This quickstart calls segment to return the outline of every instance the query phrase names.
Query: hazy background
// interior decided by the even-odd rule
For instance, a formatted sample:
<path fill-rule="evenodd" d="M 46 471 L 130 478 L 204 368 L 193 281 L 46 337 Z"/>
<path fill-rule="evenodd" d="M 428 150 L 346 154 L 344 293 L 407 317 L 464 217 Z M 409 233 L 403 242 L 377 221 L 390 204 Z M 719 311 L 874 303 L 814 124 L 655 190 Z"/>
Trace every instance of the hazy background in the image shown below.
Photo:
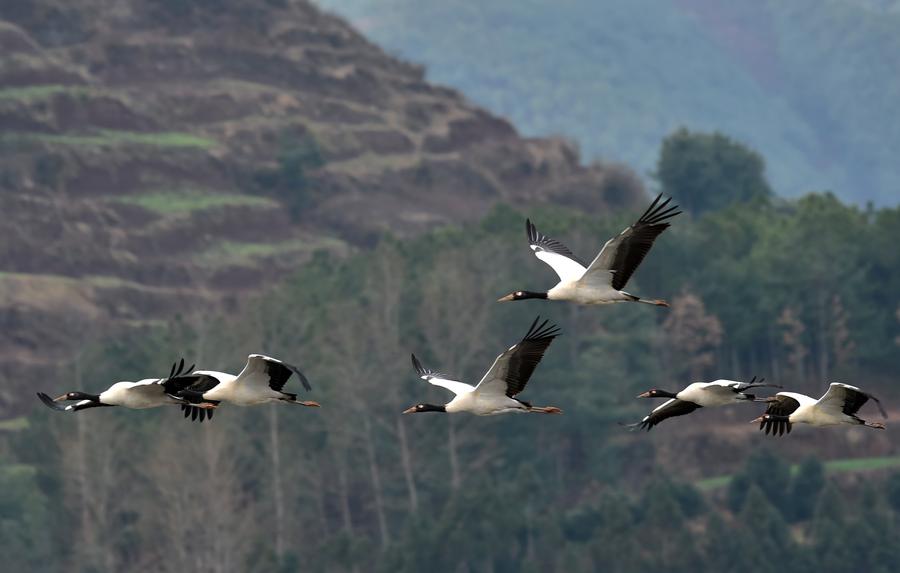
<path fill-rule="evenodd" d="M 320 4 L 348 17 L 359 29 L 394 54 L 426 66 L 428 79 L 458 88 L 476 102 L 509 118 L 528 135 L 562 134 L 576 140 L 586 157 L 625 162 L 643 174 L 653 171 L 660 139 L 680 126 L 722 131 L 766 152 L 770 180 L 782 195 L 796 197 L 812 189 L 832 189 L 843 199 L 859 203 L 896 204 L 900 167 L 893 152 L 900 131 L 894 111 L 900 91 L 895 59 L 900 50 L 900 4 L 891 0 L 823 0 L 727 2 L 716 0 L 566 0 L 559 2 L 524 0 L 422 2 L 415 0 L 323 0 Z"/>
<path fill-rule="evenodd" d="M 5 0 L 0 6 L 0 385 L 0 550 L 10 571 L 487 571 L 894 571 L 900 566 L 900 460 L 895 430 L 799 428 L 776 440 L 747 423 L 763 411 L 759 404 L 700 411 L 641 434 L 622 429 L 658 404 L 633 396 L 652 387 L 676 390 L 693 380 L 758 376 L 817 397 L 831 380 L 857 384 L 879 396 L 894 419 L 900 352 L 900 214 L 895 155 L 898 13 L 893 2 L 734 2 L 655 0 L 636 2 L 433 2 L 329 0 L 319 7 L 302 0 Z M 191 424 L 173 408 L 56 414 L 37 403 L 34 392 L 100 391 L 116 381 L 164 375 L 181 355 L 201 368 L 237 372 L 250 352 L 267 353 L 301 365 L 323 409 L 221 407 L 212 423 Z M 501 305 L 492 301 L 515 289 L 543 290 L 555 284 L 555 275 L 529 253 L 523 228 L 525 217 L 587 259 L 643 209 L 658 191 L 672 196 L 684 209 L 636 273 L 629 291 L 671 301 L 669 310 L 634 304 L 592 309 L 535 301 Z M 475 383 L 499 351 L 516 342 L 539 312 L 563 327 L 522 398 L 563 408 L 564 416 L 399 416 L 410 404 L 448 400 L 447 393 L 414 377 L 409 352 L 435 368 Z"/>

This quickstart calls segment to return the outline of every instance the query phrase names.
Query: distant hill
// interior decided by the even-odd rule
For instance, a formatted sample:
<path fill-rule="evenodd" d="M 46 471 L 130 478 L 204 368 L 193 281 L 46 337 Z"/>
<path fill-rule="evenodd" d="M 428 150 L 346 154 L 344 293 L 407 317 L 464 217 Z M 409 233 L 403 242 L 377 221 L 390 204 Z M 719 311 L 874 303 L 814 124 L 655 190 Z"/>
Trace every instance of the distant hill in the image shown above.
<path fill-rule="evenodd" d="M 751 145 L 766 157 L 774 186 L 782 195 L 795 196 L 809 190 L 830 189 L 849 201 L 894 204 L 900 199 L 900 165 L 895 151 L 900 143 L 900 118 L 896 112 L 900 89 L 896 55 L 900 53 L 900 12 L 895 1 L 814 0 L 745 2 L 714 0 L 570 0 L 563 2 L 501 0 L 480 3 L 461 0 L 320 0 L 320 4 L 344 15 L 389 51 L 426 65 L 430 79 L 456 87 L 481 104 L 511 120 L 527 134 L 563 134 L 575 138 L 587 156 L 626 162 L 646 173 L 653 169 L 661 139 L 680 125 L 699 130 L 719 130 Z"/>
<path fill-rule="evenodd" d="M 5 380 L 0 398 L 0 416 L 21 407 L 19 386 L 52 376 L 92 340 L 124 328 L 142 328 L 184 315 L 190 320 L 216 308 L 228 308 L 267 286 L 321 249 L 339 253 L 373 244 L 383 232 L 407 237 L 433 225 L 479 219 L 496 202 L 565 200 L 592 209 L 633 203 L 641 187 L 622 185 L 621 169 L 608 195 L 610 172 L 599 166 L 583 167 L 575 149 L 560 139 L 522 139 L 511 124 L 469 103 L 455 91 L 427 83 L 420 67 L 391 58 L 337 17 L 322 14 L 306 1 L 180 0 L 6 0 L 0 4 L 0 232 L 0 372 Z"/>

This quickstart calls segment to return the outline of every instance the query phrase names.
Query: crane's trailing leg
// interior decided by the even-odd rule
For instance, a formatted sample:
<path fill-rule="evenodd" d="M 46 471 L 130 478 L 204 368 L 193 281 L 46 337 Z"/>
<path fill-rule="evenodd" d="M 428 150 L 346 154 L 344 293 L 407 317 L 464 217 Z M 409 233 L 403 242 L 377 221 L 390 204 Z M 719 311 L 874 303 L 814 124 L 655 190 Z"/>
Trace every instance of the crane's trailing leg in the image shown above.
<path fill-rule="evenodd" d="M 537 413 L 554 414 L 561 414 L 563 413 L 561 409 L 557 407 L 550 406 L 544 407 L 537 407 L 533 406 L 528 409 L 529 412 Z"/>

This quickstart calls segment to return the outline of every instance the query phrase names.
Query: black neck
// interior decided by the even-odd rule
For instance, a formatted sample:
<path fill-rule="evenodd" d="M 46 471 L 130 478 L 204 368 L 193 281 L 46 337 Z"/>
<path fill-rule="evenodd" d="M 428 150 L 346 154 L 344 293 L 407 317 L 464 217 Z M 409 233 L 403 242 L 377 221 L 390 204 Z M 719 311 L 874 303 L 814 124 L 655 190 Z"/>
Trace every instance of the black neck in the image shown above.
<path fill-rule="evenodd" d="M 95 395 L 82 392 L 74 392 L 74 397 L 69 399 L 76 400 L 88 400 L 96 403 L 100 403 L 100 399 L 99 395 Z"/>
<path fill-rule="evenodd" d="M 655 389 L 655 390 L 650 391 L 654 393 L 649 397 L 660 398 L 671 398 L 673 399 L 677 397 L 676 393 L 673 393 L 665 390 Z"/>
<path fill-rule="evenodd" d="M 444 405 L 440 405 L 424 404 L 422 408 L 418 409 L 418 412 L 441 412 L 446 413 L 446 408 Z"/>
<path fill-rule="evenodd" d="M 516 298 L 520 300 L 525 299 L 547 299 L 548 295 L 547 292 L 542 292 L 522 291 L 522 295 Z"/>

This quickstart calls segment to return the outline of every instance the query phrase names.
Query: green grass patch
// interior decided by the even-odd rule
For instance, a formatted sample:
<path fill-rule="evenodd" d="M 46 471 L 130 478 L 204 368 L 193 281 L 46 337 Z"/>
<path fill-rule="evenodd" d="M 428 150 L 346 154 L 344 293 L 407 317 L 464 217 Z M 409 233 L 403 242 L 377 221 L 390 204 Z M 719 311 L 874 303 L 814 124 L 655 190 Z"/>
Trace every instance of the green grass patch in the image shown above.
<path fill-rule="evenodd" d="M 332 238 L 318 238 L 315 243 L 308 240 L 298 239 L 274 243 L 260 243 L 224 241 L 203 252 L 196 255 L 193 260 L 198 264 L 211 267 L 238 264 L 249 264 L 253 259 L 305 252 L 309 252 L 320 249 L 342 250 L 346 248 L 346 244 L 338 239 Z"/>
<path fill-rule="evenodd" d="M 229 206 L 264 207 L 276 207 L 280 204 L 269 198 L 250 195 L 232 194 L 221 194 L 211 193 L 199 190 L 183 190 L 168 192 L 154 192 L 131 196 L 115 197 L 114 202 L 136 205 L 162 215 L 173 215 L 188 214 L 192 212 Z"/>
<path fill-rule="evenodd" d="M 168 148 L 181 148 L 208 149 L 217 145 L 214 140 L 193 135 L 188 133 L 178 132 L 141 133 L 137 132 L 108 130 L 101 130 L 93 133 L 65 134 L 52 134 L 19 132 L 0 135 L 0 141 L 7 144 L 34 142 L 71 146 L 94 147 L 106 147 L 130 144 Z"/>
<path fill-rule="evenodd" d="M 0 431 L 19 431 L 27 429 L 30 425 L 28 419 L 23 416 L 0 421 Z"/>
<path fill-rule="evenodd" d="M 128 279 L 107 275 L 90 275 L 78 277 L 73 277 L 51 274 L 0 272 L 0 285 L 5 281 L 20 280 L 32 281 L 32 285 L 38 284 L 69 287 L 86 286 L 98 288 L 134 288 L 144 290 L 159 290 L 166 287 L 148 286 Z"/>
<path fill-rule="evenodd" d="M 823 462 L 827 473 L 834 473 L 868 471 L 900 467 L 900 456 L 879 457 L 831 460 Z M 702 479 L 694 482 L 694 486 L 703 491 L 709 491 L 727 486 L 732 479 L 733 475 L 723 475 Z M 799 464 L 792 464 L 790 470 L 793 476 L 799 469 Z"/>
<path fill-rule="evenodd" d="M 852 459 L 834 460 L 825 462 L 826 471 L 839 472 L 868 471 L 882 469 L 900 467 L 900 456 L 892 457 L 879 457 Z M 792 467 L 792 471 L 795 471 L 795 467 Z"/>
<path fill-rule="evenodd" d="M 732 475 L 722 475 L 695 481 L 694 486 L 703 491 L 716 489 L 724 487 L 728 485 L 732 479 Z"/>
<path fill-rule="evenodd" d="M 301 240 L 294 240 L 277 243 L 259 243 L 224 241 L 197 255 L 196 260 L 200 264 L 232 263 L 259 257 L 267 257 L 294 251 L 301 251 L 308 248 L 308 244 Z"/>
<path fill-rule="evenodd" d="M 50 97 L 59 93 L 66 93 L 74 95 L 81 95 L 89 93 L 92 88 L 86 86 L 74 85 L 45 84 L 47 85 L 22 86 L 0 89 L 0 102 L 7 101 L 23 101 L 45 99 Z"/>

